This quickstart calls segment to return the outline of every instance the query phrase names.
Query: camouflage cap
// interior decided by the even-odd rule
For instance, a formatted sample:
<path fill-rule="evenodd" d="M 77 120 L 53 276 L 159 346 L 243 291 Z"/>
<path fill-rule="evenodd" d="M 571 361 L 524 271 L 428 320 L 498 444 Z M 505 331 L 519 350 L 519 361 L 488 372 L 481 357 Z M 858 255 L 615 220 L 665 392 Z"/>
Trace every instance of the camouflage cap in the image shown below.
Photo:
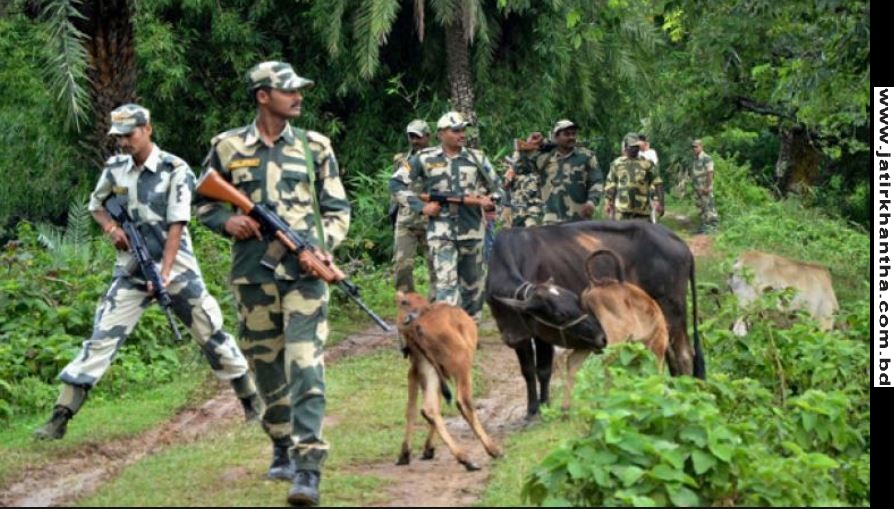
<path fill-rule="evenodd" d="M 425 135 L 430 134 L 430 130 L 429 126 L 426 121 L 419 119 L 415 119 L 409 123 L 406 127 L 406 134 L 413 134 L 421 137 Z"/>
<path fill-rule="evenodd" d="M 551 131 L 551 137 L 555 138 L 556 134 L 561 131 L 570 128 L 576 128 L 578 127 L 575 123 L 570 120 L 566 119 L 562 119 L 557 121 Z"/>
<path fill-rule="evenodd" d="M 284 91 L 294 91 L 313 86 L 314 82 L 305 78 L 298 76 L 290 64 L 284 62 L 274 61 L 267 61 L 256 65 L 249 70 L 246 77 L 248 87 L 250 91 L 262 87 L 268 87 Z"/>
<path fill-rule="evenodd" d="M 703 146 L 703 144 L 701 140 L 699 139 L 694 139 L 691 144 L 692 147 L 699 146 Z"/>
<path fill-rule="evenodd" d="M 636 133 L 630 132 L 625 135 L 622 141 L 623 145 L 625 148 L 634 146 L 639 147 L 639 138 Z"/>
<path fill-rule="evenodd" d="M 437 129 L 439 130 L 447 128 L 454 129 L 462 129 L 469 125 L 469 124 L 461 113 L 454 111 L 450 111 L 439 118 L 437 125 Z"/>
<path fill-rule="evenodd" d="M 110 113 L 111 124 L 108 135 L 126 135 L 133 131 L 134 127 L 148 125 L 150 121 L 150 114 L 149 110 L 137 104 L 130 103 L 118 107 Z"/>

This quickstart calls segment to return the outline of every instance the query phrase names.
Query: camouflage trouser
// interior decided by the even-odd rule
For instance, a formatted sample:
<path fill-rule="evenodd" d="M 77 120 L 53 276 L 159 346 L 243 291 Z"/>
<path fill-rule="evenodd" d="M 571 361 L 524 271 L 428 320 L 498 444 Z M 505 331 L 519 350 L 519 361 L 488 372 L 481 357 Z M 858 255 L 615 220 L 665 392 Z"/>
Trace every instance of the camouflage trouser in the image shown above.
<path fill-rule="evenodd" d="M 716 226 L 719 221 L 719 217 L 716 211 L 713 193 L 713 188 L 705 192 L 699 191 L 707 185 L 706 179 L 694 179 L 693 183 L 695 190 L 696 202 L 700 211 L 700 215 L 703 226 Z"/>
<path fill-rule="evenodd" d="M 446 302 L 452 305 L 460 306 L 477 322 L 480 318 L 484 286 L 483 240 L 477 239 L 456 241 L 435 239 L 429 239 L 430 256 L 433 258 L 437 282 L 436 301 Z"/>
<path fill-rule="evenodd" d="M 74 414 L 78 411 L 86 396 L 86 390 L 92 388 L 106 372 L 117 352 L 136 325 L 145 310 L 155 302 L 142 285 L 128 277 L 116 277 L 100 302 L 95 313 L 94 328 L 91 338 L 83 343 L 81 351 L 60 373 L 59 378 L 64 384 L 57 405 L 67 406 Z M 232 337 L 222 330 L 223 318 L 218 303 L 208 292 L 200 276 L 193 271 L 184 271 L 172 278 L 168 287 L 173 303 L 173 311 L 190 330 L 194 339 L 198 343 L 216 376 L 221 380 L 239 381 L 233 384 L 239 398 L 254 394 L 255 390 L 250 376 L 246 376 L 248 365 Z"/>
<path fill-rule="evenodd" d="M 329 444 L 323 440 L 322 427 L 325 408 L 323 348 L 328 335 L 328 287 L 317 278 L 293 281 L 280 280 L 272 283 L 233 285 L 240 316 L 240 345 L 254 373 L 259 392 L 266 406 L 262 421 L 263 428 L 277 446 L 289 446 L 297 469 L 319 471 L 328 453 Z"/>
<path fill-rule="evenodd" d="M 395 289 L 407 292 L 415 292 L 413 272 L 417 250 L 421 248 L 426 261 L 427 270 L 429 277 L 429 298 L 434 297 L 435 287 L 435 272 L 431 257 L 428 252 L 425 227 L 417 228 L 411 228 L 398 222 L 395 229 L 394 248 L 395 278 Z"/>

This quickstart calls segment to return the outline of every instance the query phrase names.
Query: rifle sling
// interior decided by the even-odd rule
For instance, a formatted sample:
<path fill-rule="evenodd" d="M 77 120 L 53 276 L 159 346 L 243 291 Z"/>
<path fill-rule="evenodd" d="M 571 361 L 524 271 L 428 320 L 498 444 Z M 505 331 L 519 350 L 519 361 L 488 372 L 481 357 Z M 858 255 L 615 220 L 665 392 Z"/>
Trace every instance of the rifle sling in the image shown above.
<path fill-rule="evenodd" d="M 317 196 L 316 181 L 316 173 L 314 157 L 311 151 L 307 140 L 307 136 L 305 131 L 301 129 L 296 129 L 299 137 L 303 145 L 303 147 L 308 175 L 314 213 L 314 219 L 319 247 L 324 250 L 328 250 L 321 221 L 320 209 Z"/>

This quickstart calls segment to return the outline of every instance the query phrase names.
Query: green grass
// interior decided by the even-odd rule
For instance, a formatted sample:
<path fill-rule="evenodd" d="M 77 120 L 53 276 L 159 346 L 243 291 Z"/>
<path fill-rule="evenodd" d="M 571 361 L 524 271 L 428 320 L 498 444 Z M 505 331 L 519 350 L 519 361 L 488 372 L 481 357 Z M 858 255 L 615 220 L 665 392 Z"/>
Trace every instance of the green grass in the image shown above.
<path fill-rule="evenodd" d="M 579 426 L 570 421 L 557 418 L 550 418 L 535 424 L 505 439 L 503 443 L 506 459 L 495 463 L 486 489 L 477 505 L 486 507 L 491 506 L 511 507 L 528 505 L 521 498 L 522 485 L 527 477 L 530 467 L 536 464 L 566 439 L 583 433 Z"/>
<path fill-rule="evenodd" d="M 89 506 L 176 505 L 283 505 L 288 483 L 268 481 L 264 478 L 270 459 L 270 442 L 259 427 L 240 425 L 211 435 L 193 444 L 166 449 L 127 468 L 120 476 L 80 504 Z M 396 458 L 402 439 L 406 398 L 406 363 L 395 351 L 387 350 L 362 357 L 345 359 L 327 369 L 327 417 L 329 421 L 325 429 L 325 437 L 332 447 L 324 472 L 322 495 L 325 505 L 364 505 L 383 501 L 380 488 L 385 481 L 377 476 L 356 474 L 356 465 Z M 415 442 L 420 445 L 424 437 L 423 430 L 419 428 Z"/>
<path fill-rule="evenodd" d="M 26 465 L 40 465 L 83 446 L 133 436 L 152 428 L 171 417 L 181 408 L 192 402 L 198 401 L 208 396 L 210 391 L 216 390 L 216 383 L 205 370 L 187 370 L 173 382 L 119 399 L 90 398 L 85 404 L 81 412 L 69 423 L 68 432 L 64 440 L 47 442 L 34 440 L 31 433 L 46 421 L 49 415 L 30 415 L 12 419 L 0 429 L 0 484 L 18 473 Z"/>

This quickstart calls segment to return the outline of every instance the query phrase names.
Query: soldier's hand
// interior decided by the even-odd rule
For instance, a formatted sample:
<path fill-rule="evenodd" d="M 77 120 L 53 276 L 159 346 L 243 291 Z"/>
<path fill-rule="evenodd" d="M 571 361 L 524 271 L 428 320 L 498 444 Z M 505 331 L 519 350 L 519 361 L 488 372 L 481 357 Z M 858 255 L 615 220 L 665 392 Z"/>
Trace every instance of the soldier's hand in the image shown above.
<path fill-rule="evenodd" d="M 604 210 L 606 217 L 610 218 L 612 214 L 613 210 L 613 208 L 610 203 L 606 203 L 604 207 Z"/>
<path fill-rule="evenodd" d="M 539 132 L 534 132 L 529 135 L 529 136 L 526 141 L 529 143 L 540 145 L 543 141 L 543 135 Z"/>
<path fill-rule="evenodd" d="M 306 273 L 310 274 L 319 279 L 325 279 L 325 274 L 319 272 L 318 268 L 309 263 L 305 263 L 304 259 L 299 258 L 300 263 L 302 268 Z M 331 266 L 333 261 L 333 256 L 329 253 L 316 248 L 314 248 L 313 253 L 324 265 Z"/>
<path fill-rule="evenodd" d="M 654 206 L 656 213 L 659 217 L 663 217 L 665 212 L 665 210 L 664 205 L 660 202 L 656 202 L 655 201 Z"/>
<path fill-rule="evenodd" d="M 113 243 L 117 249 L 125 251 L 130 249 L 129 243 L 126 235 L 123 229 L 116 225 L 111 228 L 107 235 Z"/>
<path fill-rule="evenodd" d="M 515 171 L 511 167 L 505 172 L 504 177 L 504 183 L 508 185 L 510 183 L 511 183 L 515 176 Z"/>
<path fill-rule="evenodd" d="M 259 240 L 262 240 L 260 224 L 251 217 L 243 215 L 234 215 L 227 220 L 224 226 L 226 233 L 240 240 L 244 240 L 254 236 Z"/>
<path fill-rule="evenodd" d="M 583 204 L 581 208 L 580 213 L 583 218 L 588 219 L 592 218 L 593 214 L 595 210 L 595 206 L 592 203 L 588 202 Z"/>
<path fill-rule="evenodd" d="M 441 207 L 439 203 L 433 201 L 425 204 L 422 210 L 423 214 L 430 217 L 438 215 L 440 213 Z"/>

